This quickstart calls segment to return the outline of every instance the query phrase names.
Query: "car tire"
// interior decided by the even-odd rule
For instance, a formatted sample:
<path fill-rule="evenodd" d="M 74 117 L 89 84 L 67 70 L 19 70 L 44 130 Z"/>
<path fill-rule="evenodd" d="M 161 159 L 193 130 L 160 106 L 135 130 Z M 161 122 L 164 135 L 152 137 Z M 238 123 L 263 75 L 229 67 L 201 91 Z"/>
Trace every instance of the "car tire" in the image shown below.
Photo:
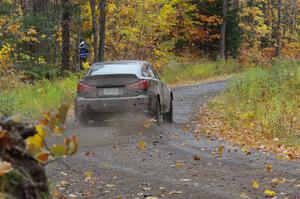
<path fill-rule="evenodd" d="M 156 120 L 158 124 L 161 124 L 163 121 L 163 116 L 161 112 L 161 106 L 159 98 L 157 98 L 156 102 L 155 117 Z"/>
<path fill-rule="evenodd" d="M 173 121 L 173 101 L 171 97 L 170 102 L 170 108 L 169 112 L 165 113 L 163 116 L 163 118 L 164 122 L 168 123 L 172 123 Z"/>
<path fill-rule="evenodd" d="M 75 105 L 75 121 L 81 125 L 82 126 L 87 126 L 90 118 L 90 115 L 86 112 L 88 111 L 86 111 L 79 113 L 78 114 L 77 109 Z"/>

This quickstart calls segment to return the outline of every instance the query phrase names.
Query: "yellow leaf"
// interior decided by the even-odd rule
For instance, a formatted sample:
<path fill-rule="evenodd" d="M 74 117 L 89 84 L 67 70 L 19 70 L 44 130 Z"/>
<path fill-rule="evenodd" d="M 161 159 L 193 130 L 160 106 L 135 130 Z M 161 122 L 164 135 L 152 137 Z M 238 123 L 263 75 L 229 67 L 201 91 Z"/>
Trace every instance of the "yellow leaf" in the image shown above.
<path fill-rule="evenodd" d="M 272 165 L 271 164 L 267 164 L 266 167 L 266 169 L 270 172 L 274 171 L 272 169 Z"/>
<path fill-rule="evenodd" d="M 3 176 L 7 173 L 11 171 L 12 171 L 13 168 L 12 167 L 11 163 L 4 161 L 5 162 L 0 162 L 0 176 Z"/>
<path fill-rule="evenodd" d="M 27 145 L 30 146 L 30 145 L 35 147 L 38 148 L 42 148 L 44 145 L 43 140 L 39 134 L 34 134 L 36 135 L 27 138 L 26 141 Z"/>
<path fill-rule="evenodd" d="M 82 65 L 85 70 L 87 70 L 91 67 L 90 66 L 88 62 L 84 62 L 83 65 Z"/>
<path fill-rule="evenodd" d="M 259 183 L 257 181 L 253 180 L 252 182 L 252 186 L 254 189 L 258 189 L 259 187 Z"/>
<path fill-rule="evenodd" d="M 246 154 L 246 155 L 250 155 L 252 153 L 246 148 L 242 148 L 242 152 Z"/>
<path fill-rule="evenodd" d="M 144 150 L 146 148 L 146 144 L 144 140 L 143 142 L 142 140 L 138 142 L 138 147 L 140 150 Z"/>
<path fill-rule="evenodd" d="M 276 192 L 272 191 L 268 189 L 267 188 L 264 192 L 264 194 L 268 196 L 272 196 L 272 197 L 276 195 Z"/>
<path fill-rule="evenodd" d="M 180 162 L 176 162 L 175 166 L 176 166 L 177 169 L 183 168 L 183 164 Z"/>
<path fill-rule="evenodd" d="M 65 154 L 65 147 L 60 145 L 54 145 L 49 149 L 52 154 L 56 157 L 59 156 L 57 157 L 62 156 Z"/>
<path fill-rule="evenodd" d="M 76 153 L 77 151 L 79 146 L 78 141 L 76 136 L 72 136 L 71 138 L 66 138 L 64 141 L 64 142 L 66 146 L 65 151 L 67 155 L 72 155 Z"/>
<path fill-rule="evenodd" d="M 42 125 L 36 125 L 35 128 L 37 132 L 37 133 L 42 139 L 46 137 L 46 133 L 44 129 L 44 126 Z"/>
<path fill-rule="evenodd" d="M 219 156 L 222 156 L 223 155 L 224 147 L 222 144 L 221 146 L 219 146 L 218 150 Z"/>
<path fill-rule="evenodd" d="M 94 175 L 93 174 L 91 171 L 88 171 L 84 172 L 85 179 L 86 178 L 90 178 Z"/>

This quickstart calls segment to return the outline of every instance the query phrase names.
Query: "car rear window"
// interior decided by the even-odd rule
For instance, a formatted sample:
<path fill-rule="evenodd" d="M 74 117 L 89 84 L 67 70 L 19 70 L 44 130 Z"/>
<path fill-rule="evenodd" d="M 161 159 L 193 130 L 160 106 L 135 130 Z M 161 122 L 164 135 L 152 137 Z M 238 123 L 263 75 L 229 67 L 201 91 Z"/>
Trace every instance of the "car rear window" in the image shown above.
<path fill-rule="evenodd" d="M 100 75 L 119 74 L 135 74 L 138 76 L 142 75 L 141 74 L 141 66 L 137 64 L 106 64 L 102 65 L 101 64 L 93 66 L 88 75 Z"/>

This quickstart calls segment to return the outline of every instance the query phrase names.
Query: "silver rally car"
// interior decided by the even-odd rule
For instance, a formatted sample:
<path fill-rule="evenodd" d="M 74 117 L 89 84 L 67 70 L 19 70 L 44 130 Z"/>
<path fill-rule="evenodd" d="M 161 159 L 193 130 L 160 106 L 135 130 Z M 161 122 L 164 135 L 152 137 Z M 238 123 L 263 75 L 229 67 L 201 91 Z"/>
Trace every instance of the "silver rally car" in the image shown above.
<path fill-rule="evenodd" d="M 89 120 L 94 120 L 98 118 L 105 118 L 106 115 L 128 112 L 143 112 L 155 116 L 158 122 L 173 122 L 173 94 L 171 89 L 167 87 L 165 83 L 161 81 L 158 75 L 150 63 L 143 61 L 113 61 L 111 62 L 101 62 L 93 64 L 85 77 L 78 83 L 77 90 L 77 95 L 75 101 L 75 119 L 81 123 L 86 125 Z"/>

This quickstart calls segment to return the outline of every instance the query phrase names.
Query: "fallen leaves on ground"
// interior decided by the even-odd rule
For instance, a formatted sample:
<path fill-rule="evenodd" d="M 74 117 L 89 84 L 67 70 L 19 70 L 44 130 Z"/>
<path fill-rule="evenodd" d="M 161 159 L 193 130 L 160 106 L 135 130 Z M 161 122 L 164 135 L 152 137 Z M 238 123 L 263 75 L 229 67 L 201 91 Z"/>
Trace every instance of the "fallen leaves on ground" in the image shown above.
<path fill-rule="evenodd" d="M 241 192 L 240 195 L 241 198 L 249 198 L 249 197 L 245 192 Z"/>
<path fill-rule="evenodd" d="M 243 153 L 247 155 L 251 155 L 251 152 L 249 151 L 250 150 L 245 147 L 243 147 L 242 150 Z"/>
<path fill-rule="evenodd" d="M 195 155 L 193 159 L 193 160 L 198 161 L 202 160 L 201 159 L 200 157 Z"/>
<path fill-rule="evenodd" d="M 91 178 L 93 175 L 94 174 L 90 171 L 85 171 L 84 174 L 85 178 Z"/>
<path fill-rule="evenodd" d="M 247 155 L 251 155 L 250 148 L 265 151 L 276 153 L 280 159 L 293 160 L 300 158 L 300 148 L 294 148 L 280 144 L 278 140 L 280 138 L 270 135 L 265 135 L 257 131 L 253 128 L 237 124 L 234 127 L 231 122 L 222 117 L 220 113 L 211 109 L 207 107 L 202 107 L 201 111 L 197 115 L 198 121 L 195 129 L 194 136 L 198 137 L 202 134 L 213 136 L 223 139 L 236 144 L 242 147 L 242 151 Z"/>
<path fill-rule="evenodd" d="M 175 167 L 178 169 L 183 168 L 183 163 L 179 162 L 176 162 Z"/>
<path fill-rule="evenodd" d="M 281 179 L 275 178 L 276 179 L 272 179 L 271 182 L 273 184 L 277 185 L 278 184 L 282 184 L 286 182 L 286 180 L 285 179 Z"/>
<path fill-rule="evenodd" d="M 181 131 L 185 133 L 189 132 L 191 130 L 189 126 L 187 125 L 185 125 L 181 127 Z"/>
<path fill-rule="evenodd" d="M 266 189 L 264 192 L 264 193 L 266 196 L 270 196 L 271 197 L 276 196 L 276 192 L 272 191 L 273 190 Z"/>
<path fill-rule="evenodd" d="M 257 189 L 259 188 L 259 183 L 257 181 L 253 180 L 252 183 L 252 188 Z"/>
<path fill-rule="evenodd" d="M 182 194 L 184 192 L 180 191 L 172 190 L 174 191 L 172 191 L 168 193 L 169 195 L 178 194 Z"/>
<path fill-rule="evenodd" d="M 146 144 L 145 141 L 142 140 L 138 142 L 138 147 L 140 150 L 144 150 L 146 148 Z"/>
<path fill-rule="evenodd" d="M 267 171 L 272 172 L 273 171 L 273 167 L 272 164 L 267 164 L 266 167 Z"/>
<path fill-rule="evenodd" d="M 223 145 L 222 145 L 218 147 L 218 155 L 221 156 L 223 155 L 224 147 Z"/>
<path fill-rule="evenodd" d="M 61 181 L 59 184 L 59 186 L 64 187 L 69 187 L 70 185 L 71 184 L 66 181 Z"/>
<path fill-rule="evenodd" d="M 151 120 L 147 119 L 148 120 L 144 120 L 144 122 L 143 126 L 148 129 L 151 125 Z"/>

